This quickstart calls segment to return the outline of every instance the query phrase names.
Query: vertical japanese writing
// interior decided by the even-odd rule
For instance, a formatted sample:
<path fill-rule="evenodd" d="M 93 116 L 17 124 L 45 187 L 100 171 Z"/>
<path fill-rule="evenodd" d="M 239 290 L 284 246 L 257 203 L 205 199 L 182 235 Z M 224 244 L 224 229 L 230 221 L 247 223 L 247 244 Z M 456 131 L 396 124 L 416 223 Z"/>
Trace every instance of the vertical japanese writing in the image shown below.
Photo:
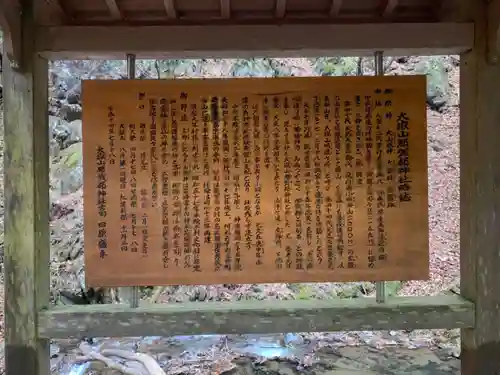
<path fill-rule="evenodd" d="M 213 187 L 214 227 L 214 271 L 219 272 L 222 267 L 222 259 L 221 248 L 222 244 L 221 233 L 221 176 L 220 170 L 221 160 L 221 154 L 220 139 L 221 135 L 220 122 L 218 118 L 218 112 L 212 111 L 212 124 L 213 128 L 212 135 L 212 173 Z"/>
<path fill-rule="evenodd" d="M 303 100 L 303 113 L 302 117 L 303 125 L 303 143 L 304 165 L 305 189 L 305 203 L 304 212 L 306 231 L 306 235 L 305 237 L 307 249 L 306 264 L 306 269 L 312 269 L 314 265 L 313 227 L 312 214 L 312 205 L 313 199 L 312 180 L 313 182 L 312 165 L 313 131 L 311 119 L 311 109 L 308 100 Z"/>
<path fill-rule="evenodd" d="M 197 104 L 192 102 L 190 107 L 191 113 L 191 125 L 192 147 L 192 194 L 191 196 L 193 204 L 192 236 L 192 244 L 193 266 L 192 268 L 193 272 L 201 272 L 201 261 L 200 257 L 201 239 L 200 241 L 201 223 L 200 196 L 201 192 L 200 177 L 200 173 L 201 169 L 200 164 L 200 135 L 198 112 Z"/>
<path fill-rule="evenodd" d="M 172 156 L 172 174 L 174 179 L 180 177 L 180 167 L 178 159 L 179 157 L 179 133 L 178 135 L 179 130 L 177 118 L 176 100 L 172 99 L 170 102 L 170 109 L 171 127 L 172 125 L 171 134 Z"/>
<path fill-rule="evenodd" d="M 274 178 L 274 191 L 278 194 L 280 191 L 280 187 L 281 175 L 282 171 L 280 169 L 280 129 L 279 114 L 279 110 L 281 106 L 279 97 L 273 97 L 273 109 L 274 109 L 272 134 L 273 140 L 273 152 Z"/>
<path fill-rule="evenodd" d="M 170 102 L 171 135 L 172 159 L 172 181 L 173 179 L 171 194 L 173 210 L 172 209 L 173 229 L 173 241 L 174 265 L 179 268 L 180 264 L 180 259 L 182 255 L 181 244 L 180 240 L 181 236 L 181 218 L 182 206 L 180 194 L 181 194 L 181 183 L 179 182 L 180 172 L 180 167 L 178 159 L 179 157 L 179 127 L 177 119 L 177 103 L 176 99 L 171 99 Z"/>
<path fill-rule="evenodd" d="M 102 146 L 98 146 L 96 152 L 97 190 L 97 205 L 99 218 L 98 225 L 97 238 L 100 258 L 102 259 L 107 256 L 108 246 L 107 223 L 106 224 L 107 210 L 107 185 L 106 154 Z"/>
<path fill-rule="evenodd" d="M 188 110 L 187 95 L 180 93 L 180 118 L 182 133 L 182 183 L 182 202 L 183 224 L 183 269 L 191 269 L 192 265 L 191 238 L 191 219 L 190 214 L 191 192 L 190 181 L 191 183 L 191 151 L 189 148 L 190 140 L 190 126 L 191 124 L 188 119 Z"/>
<path fill-rule="evenodd" d="M 363 166 L 364 168 L 363 159 L 364 136 L 363 133 L 363 112 L 361 95 L 355 95 L 355 141 L 356 146 L 355 163 L 355 182 L 356 186 L 364 186 Z"/>
<path fill-rule="evenodd" d="M 387 173 L 386 177 L 387 187 L 387 208 L 396 208 L 395 184 L 397 183 L 397 174 L 398 170 L 397 165 L 397 161 L 395 160 L 396 136 L 395 132 L 390 129 L 385 134 L 386 147 L 387 165 Z"/>
<path fill-rule="evenodd" d="M 127 222 L 128 218 L 127 201 L 126 188 L 127 190 L 127 149 L 123 147 L 119 147 L 119 168 L 120 202 L 120 251 L 129 251 L 128 236 L 128 229 Z M 111 119 L 111 114 L 114 119 L 114 110 L 112 106 L 108 106 L 108 115 L 110 119 L 109 128 L 110 137 L 115 132 L 110 129 L 114 128 Z M 124 124 L 121 124 L 119 130 L 120 140 L 126 140 L 126 132 Z M 111 159 L 109 163 L 115 165 L 115 160 L 111 163 Z M 110 151 L 112 147 L 110 143 Z M 111 144 L 111 137 L 110 142 Z"/>
<path fill-rule="evenodd" d="M 139 248 L 137 229 L 138 222 L 137 215 L 138 202 L 137 175 L 137 149 L 136 145 L 137 135 L 136 124 L 129 124 L 128 140 L 130 145 L 130 157 L 129 161 L 130 173 L 130 205 L 131 211 L 130 215 L 131 219 L 131 227 L 130 233 L 132 237 L 129 248 L 132 253 L 137 253 Z"/>
<path fill-rule="evenodd" d="M 396 135 L 388 125 L 388 130 L 384 133 L 385 143 L 385 157 L 387 158 L 386 169 L 386 183 L 387 187 L 386 192 L 386 200 L 387 208 L 396 208 L 396 201 L 395 186 L 397 183 L 397 175 L 398 171 L 397 164 L 397 159 L 395 161 Z M 392 109 L 392 100 L 386 99 L 384 103 L 385 114 L 384 119 L 385 123 L 389 124 L 393 120 Z M 385 89 L 383 94 L 392 94 L 394 90 L 390 89 Z"/>
<path fill-rule="evenodd" d="M 401 112 L 397 117 L 398 145 L 397 144 L 399 162 L 398 160 L 399 174 L 399 202 L 408 202 L 412 200 L 411 187 L 411 180 L 409 177 L 410 170 L 409 151 L 409 117 L 405 112 Z"/>
<path fill-rule="evenodd" d="M 172 214 L 173 218 L 173 244 L 174 260 L 174 264 L 177 268 L 180 266 L 180 257 L 182 256 L 181 243 L 181 211 L 182 205 L 180 197 L 181 191 L 181 182 L 172 182 L 172 190 L 173 210 Z"/>
<path fill-rule="evenodd" d="M 158 170 L 157 163 L 158 159 L 157 148 L 157 115 L 158 99 L 152 97 L 149 101 L 150 129 L 150 155 L 151 175 L 150 179 L 151 185 L 151 207 L 156 208 L 158 204 Z"/>
<path fill-rule="evenodd" d="M 203 142 L 202 146 L 203 160 L 203 175 L 205 178 L 210 176 L 210 153 L 211 151 L 209 146 L 210 132 L 209 126 L 210 120 L 208 102 L 206 98 L 201 99 L 201 113 L 203 121 Z M 210 244 L 212 236 L 211 229 L 211 199 L 212 189 L 211 182 L 205 179 L 203 185 L 204 200 L 203 201 L 204 218 L 203 225 L 203 232 L 204 244 Z"/>
<path fill-rule="evenodd" d="M 304 141 L 304 149 L 302 149 L 302 144 L 303 130 L 305 133 L 305 114 L 301 114 L 303 107 L 303 100 L 301 96 L 298 95 L 293 97 L 293 104 L 294 140 L 294 144 L 295 156 L 293 165 L 294 169 L 294 185 L 296 193 L 300 193 L 302 189 L 301 171 L 305 163 L 305 159 L 302 157 L 306 147 Z M 295 251 L 295 268 L 298 270 L 304 270 L 304 258 L 302 241 L 303 239 L 303 228 L 304 200 L 299 194 L 294 200 L 295 232 L 295 238 L 296 242 Z"/>
<path fill-rule="evenodd" d="M 346 216 L 347 246 L 347 268 L 356 268 L 356 259 L 354 251 L 354 245 L 355 247 L 353 221 L 355 202 L 355 192 L 353 188 L 354 178 L 353 173 L 354 169 L 353 144 L 353 135 L 354 135 L 352 122 L 353 118 L 352 102 L 349 100 L 344 100 L 344 111 L 345 135 L 345 166 L 346 170 L 345 175 L 345 193 L 347 205 Z"/>
<path fill-rule="evenodd" d="M 142 218 L 142 245 L 141 250 L 142 256 L 148 256 L 149 248 L 149 241 L 148 220 L 148 215 L 147 213 L 143 213 Z"/>
<path fill-rule="evenodd" d="M 327 213 L 327 241 L 328 269 L 335 269 L 335 259 L 338 259 L 338 268 L 344 268 L 344 251 L 345 247 L 344 240 L 344 227 L 343 188 L 342 184 L 343 178 L 343 165 L 342 150 L 343 140 L 341 130 L 341 100 L 339 96 L 335 96 L 334 109 L 334 120 L 335 164 L 335 179 L 336 183 L 335 190 L 335 215 L 336 219 L 335 232 L 335 236 L 337 241 L 336 252 L 336 256 L 334 256 L 333 243 L 333 226 L 331 223 L 332 220 L 330 216 L 333 204 L 329 194 L 326 199 Z M 327 137 L 329 140 L 331 136 L 327 129 L 329 129 L 330 111 L 330 101 L 328 97 L 325 97 L 325 121 L 326 119 L 324 138 L 325 139 L 324 150 L 325 155 L 331 153 L 331 143 L 326 141 Z M 330 190 L 331 178 L 325 178 L 325 190 L 327 194 Z M 329 172 L 324 172 L 328 175 Z M 325 164 L 325 171 L 327 166 Z"/>
<path fill-rule="evenodd" d="M 256 265 L 264 265 L 264 226 L 262 222 L 261 199 L 262 186 L 261 185 L 261 133 L 260 124 L 261 118 L 258 113 L 260 109 L 258 103 L 254 103 L 252 106 L 253 141 L 254 177 L 255 175 L 254 188 L 254 208 L 255 226 L 256 258 Z"/>
<path fill-rule="evenodd" d="M 149 173 L 149 169 L 148 154 L 146 150 L 145 152 L 147 141 L 148 143 L 147 136 L 147 123 L 139 123 L 140 131 L 139 129 L 140 152 L 139 151 L 140 159 L 140 166 L 139 173 L 145 172 L 147 174 Z M 143 211 L 148 207 L 148 193 L 147 188 L 143 187 L 139 189 L 140 197 L 140 207 Z"/>
<path fill-rule="evenodd" d="M 386 204 L 385 187 L 385 162 L 384 157 L 385 153 L 384 136 L 383 130 L 384 126 L 383 122 L 384 114 L 384 109 L 380 108 L 377 112 L 375 119 L 376 123 L 375 143 L 376 165 L 376 181 L 377 187 L 376 191 L 377 197 L 377 204 L 376 202 L 377 209 L 376 213 L 377 231 L 377 237 L 378 259 L 380 261 L 386 260 L 387 256 L 385 249 L 386 236 L 385 229 L 385 214 L 384 212 Z"/>
<path fill-rule="evenodd" d="M 264 162 L 265 169 L 269 169 L 271 164 L 270 151 L 270 144 L 271 146 L 270 140 L 269 117 L 269 101 L 268 96 L 265 96 L 263 102 L 262 110 L 263 118 L 263 140 Z"/>
<path fill-rule="evenodd" d="M 151 161 L 151 156 L 147 150 L 151 147 L 149 130 L 150 132 L 152 118 L 154 113 L 156 127 L 156 107 L 157 101 L 153 98 L 149 98 L 149 111 L 150 121 L 149 126 L 145 123 L 140 123 L 139 139 L 140 143 L 140 173 L 144 173 L 149 176 L 151 171 L 150 165 Z M 142 213 L 141 218 L 141 253 L 144 257 L 148 256 L 149 248 L 149 243 L 148 216 L 147 209 L 149 205 L 148 189 L 145 186 L 140 189 L 140 204 Z"/>
<path fill-rule="evenodd" d="M 230 151 L 230 140 L 229 105 L 227 97 L 222 97 L 221 101 L 222 121 L 223 125 L 222 130 L 222 149 L 223 171 L 224 201 L 224 215 L 225 219 L 224 230 L 224 269 L 230 272 L 233 268 L 233 255 L 231 249 L 232 244 L 231 235 L 231 220 L 232 216 L 231 207 L 231 196 L 232 192 L 231 173 L 231 160 L 232 156 Z"/>
<path fill-rule="evenodd" d="M 376 262 L 376 257 L 374 252 L 375 242 L 375 233 L 373 219 L 374 196 L 373 183 L 374 174 L 373 171 L 372 157 L 373 147 L 373 140 L 372 136 L 373 132 L 372 116 L 373 112 L 373 106 L 372 97 L 367 94 L 364 98 L 364 110 L 365 114 L 364 119 L 365 141 L 365 151 L 367 167 L 366 186 L 367 204 L 367 239 L 368 251 L 367 253 L 368 267 L 372 269 L 375 268 Z"/>
<path fill-rule="evenodd" d="M 169 132 L 167 118 L 167 100 L 164 98 L 160 98 L 160 151 L 162 174 L 161 188 L 162 201 L 161 205 L 162 219 L 162 260 L 164 268 L 169 268 L 171 261 L 170 247 L 169 240 L 170 242 L 169 201 L 170 190 L 169 188 L 170 182 L 168 156 L 168 136 Z"/>
<path fill-rule="evenodd" d="M 283 184 L 285 199 L 288 203 L 289 211 L 291 206 L 291 181 L 292 174 L 290 156 L 291 151 L 290 146 L 290 131 L 289 110 L 289 100 L 286 96 L 283 101 L 284 113 L 284 121 L 283 160 L 284 160 L 283 164 L 284 182 Z M 276 223 L 274 241 L 276 246 L 279 248 L 276 253 L 275 264 L 276 269 L 282 269 L 284 264 L 282 252 L 284 236 L 283 219 L 282 221 L 283 209 L 282 198 L 278 195 L 275 197 L 273 210 L 274 212 L 274 218 Z M 291 268 L 292 264 L 290 259 L 287 263 L 287 268 Z M 267 106 L 267 96 L 265 99 L 265 103 Z M 273 128 L 273 132 L 278 130 Z"/>
<path fill-rule="evenodd" d="M 152 90 L 115 99 L 112 105 L 97 102 L 85 130 L 87 153 L 97 167 L 89 167 L 91 191 L 87 194 L 98 206 L 96 211 L 86 211 L 87 227 L 94 232 L 88 250 L 98 257 L 122 267 L 128 276 L 115 276 L 116 285 L 133 282 L 132 272 L 142 273 L 143 282 L 163 279 L 167 283 L 205 283 L 322 281 L 355 280 L 409 275 L 404 262 L 405 251 L 414 251 L 403 244 L 390 242 L 404 238 L 421 249 L 426 239 L 419 237 L 425 222 L 420 220 L 425 209 L 425 185 L 413 171 L 425 167 L 425 154 L 409 152 L 424 146 L 425 130 L 416 126 L 409 135 L 410 121 L 421 124 L 423 116 L 423 104 L 418 105 L 405 84 L 400 98 L 407 98 L 401 103 L 391 96 L 392 89 L 370 87 L 376 79 L 350 84 L 348 79 L 316 86 L 321 78 L 311 83 L 277 81 L 266 87 L 252 87 L 254 80 L 234 88 L 218 81 L 204 89 L 196 83 L 186 82 L 163 88 L 161 83 L 132 83 Z M 92 282 L 113 282 L 103 269 L 97 272 L 93 269 Z M 392 77 L 379 80 L 390 84 Z M 98 116 L 107 123 L 100 127 Z M 180 86 L 190 89 L 181 94 Z M 395 87 L 403 87 L 402 79 Z M 421 258 L 415 268 L 426 260 Z"/>
<path fill-rule="evenodd" d="M 283 147 L 283 156 L 280 156 L 280 133 L 279 122 L 275 113 L 273 120 L 273 137 L 274 141 L 273 158 L 273 162 L 275 166 L 275 191 L 278 195 L 275 201 L 275 209 L 277 213 L 277 224 L 276 237 L 280 239 L 280 247 L 282 247 L 282 239 L 286 239 L 285 256 L 285 260 L 283 263 L 281 252 L 277 256 L 277 264 L 282 265 L 284 262 L 286 269 L 291 269 L 293 264 L 292 255 L 292 249 L 288 241 L 292 239 L 291 226 L 292 200 L 293 166 L 293 151 L 291 145 L 291 141 L 293 129 L 292 126 L 295 122 L 300 120 L 299 116 L 292 116 L 293 124 L 291 125 L 289 119 L 290 117 L 288 113 L 290 105 L 288 97 L 284 97 L 283 106 L 286 113 L 284 128 L 285 135 Z M 280 184 L 276 174 L 281 173 L 281 158 L 283 158 L 284 182 L 282 187 Z M 273 97 L 273 109 L 279 111 L 281 105 L 278 97 Z M 281 189 L 283 186 L 284 204 L 282 204 L 281 197 Z M 294 109 L 291 114 L 294 115 L 295 111 Z"/>
<path fill-rule="evenodd" d="M 240 157 L 241 149 L 240 142 L 241 136 L 240 109 L 237 103 L 233 103 L 231 107 L 231 116 L 232 120 L 231 125 L 233 141 L 232 144 L 232 160 L 231 164 L 234 169 L 234 173 L 232 174 L 233 182 L 233 186 L 232 205 L 235 210 L 239 211 L 241 206 L 241 199 L 240 170 L 241 162 Z M 242 270 L 241 255 L 242 233 L 242 223 L 241 216 L 236 215 L 233 222 L 234 228 L 234 233 L 233 237 L 235 250 L 234 253 L 235 254 L 234 265 L 235 270 Z"/>
<path fill-rule="evenodd" d="M 316 233 L 315 242 L 316 262 L 317 266 L 323 264 L 323 243 L 322 239 L 323 235 L 322 208 L 322 170 L 321 166 L 322 152 L 321 141 L 322 137 L 321 118 L 320 109 L 321 111 L 321 98 L 315 95 L 314 100 L 314 165 L 315 195 L 314 193 L 315 201 L 315 235 Z M 332 245 L 332 252 L 333 250 L 333 242 Z M 331 225 L 333 228 L 333 221 Z"/>
<path fill-rule="evenodd" d="M 110 165 L 114 165 L 116 158 L 115 150 L 116 140 L 116 135 L 115 110 L 113 106 L 109 104 L 108 109 L 108 116 L 107 114 L 108 120 L 108 161 Z"/>
<path fill-rule="evenodd" d="M 120 247 L 121 251 L 129 251 L 128 238 L 128 228 L 127 223 L 128 219 L 127 200 L 126 191 L 127 185 L 126 181 L 127 177 L 126 162 L 126 148 L 120 146 L 119 162 L 120 170 L 119 175 L 120 173 Z"/>
<path fill-rule="evenodd" d="M 244 165 L 243 169 L 244 177 L 244 189 L 247 198 L 249 197 L 251 182 L 251 176 L 252 170 L 251 166 L 252 154 L 252 140 L 251 136 L 252 128 L 250 124 L 250 118 L 248 97 L 243 97 L 241 100 L 242 114 L 243 126 L 242 124 L 243 142 L 243 159 Z M 245 230 L 245 245 L 248 253 L 250 253 L 253 244 L 252 225 L 252 202 L 248 199 L 244 199 L 244 206 Z M 256 264 L 258 260 L 258 256 L 255 253 Z"/>

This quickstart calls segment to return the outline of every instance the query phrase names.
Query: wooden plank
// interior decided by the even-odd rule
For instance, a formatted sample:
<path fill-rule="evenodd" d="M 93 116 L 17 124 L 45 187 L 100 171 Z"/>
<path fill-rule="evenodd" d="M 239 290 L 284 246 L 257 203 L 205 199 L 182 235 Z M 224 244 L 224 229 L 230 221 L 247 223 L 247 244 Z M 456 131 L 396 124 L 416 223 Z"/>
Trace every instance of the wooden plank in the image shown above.
<path fill-rule="evenodd" d="M 5 285 L 5 363 L 7 375 L 50 375 L 49 356 L 49 340 L 39 339 L 37 327 L 39 310 L 49 306 L 49 266 L 50 259 L 49 236 L 49 196 L 48 113 L 48 62 L 33 54 L 32 10 L 28 5 L 23 12 L 23 51 L 26 58 L 22 66 L 23 70 L 14 70 L 6 54 L 3 56 L 4 133 L 5 233 L 4 275 Z"/>
<path fill-rule="evenodd" d="M 382 50 L 387 55 L 413 55 L 456 54 L 472 48 L 474 32 L 473 25 L 469 23 L 393 23 L 388 24 L 332 25 L 284 25 L 278 26 L 264 25 L 190 26 L 146 26 L 140 27 L 118 26 L 113 27 L 97 26 L 42 27 L 37 30 L 37 51 L 52 59 L 91 58 L 122 58 L 125 53 L 134 53 L 139 58 L 159 57 L 172 58 L 190 58 L 280 56 L 284 57 L 334 55 L 372 55 L 375 51 Z M 158 38 L 157 35 L 175 35 L 175 38 Z"/>
<path fill-rule="evenodd" d="M 251 78 L 171 81 L 153 80 L 83 81 L 83 147 L 84 167 L 86 284 L 90 286 L 110 286 L 290 282 L 409 280 L 428 278 L 428 212 L 426 90 L 426 76 L 382 77 Z M 114 266 L 122 272 L 109 272 Z"/>
<path fill-rule="evenodd" d="M 219 303 L 197 303 L 154 305 L 145 305 L 134 308 L 124 305 L 91 305 L 83 307 L 56 307 L 40 313 L 39 330 L 41 336 L 53 338 L 111 336 L 117 337 L 155 335 L 165 336 L 191 334 L 223 334 L 305 332 L 320 332 L 354 330 L 445 329 L 460 327 L 472 327 L 474 323 L 474 309 L 473 304 L 455 295 L 450 295 L 429 297 L 403 297 L 390 299 L 384 304 L 377 303 L 374 298 L 337 300 L 265 301 L 246 301 Z"/>
<path fill-rule="evenodd" d="M 497 140 L 500 135 L 500 104 L 498 94 L 500 78 L 500 65 L 488 62 L 487 12 L 486 3 L 466 0 L 461 2 L 464 7 L 464 17 L 476 20 L 476 37 L 474 49 L 461 56 L 460 76 L 460 91 L 461 103 L 460 107 L 461 213 L 461 228 L 460 232 L 461 246 L 461 295 L 475 302 L 476 308 L 475 320 L 476 324 L 475 329 L 462 330 L 461 374 L 465 375 L 488 374 L 497 374 L 500 369 L 500 313 L 499 305 L 500 287 L 500 261 L 499 250 L 500 238 L 499 225 L 500 197 L 498 193 L 500 167 L 498 161 L 500 157 L 500 150 Z"/>

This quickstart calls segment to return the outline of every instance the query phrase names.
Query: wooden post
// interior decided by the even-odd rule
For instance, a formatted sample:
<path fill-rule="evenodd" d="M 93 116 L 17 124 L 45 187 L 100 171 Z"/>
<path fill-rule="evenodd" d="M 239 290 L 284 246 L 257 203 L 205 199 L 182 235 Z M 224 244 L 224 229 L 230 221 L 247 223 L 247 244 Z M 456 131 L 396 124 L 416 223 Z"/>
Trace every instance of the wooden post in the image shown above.
<path fill-rule="evenodd" d="M 500 65 L 488 63 L 487 17 L 489 5 L 485 1 L 461 0 L 466 6 L 463 13 L 475 18 L 475 47 L 461 56 L 460 148 L 461 180 L 461 295 L 475 303 L 475 328 L 462 330 L 462 365 L 461 374 L 466 375 L 500 375 L 500 185 Z"/>
<path fill-rule="evenodd" d="M 47 60 L 41 58 L 33 53 L 34 41 L 32 17 L 32 8 L 23 8 L 22 17 L 23 36 L 22 41 L 23 60 L 20 65 L 13 64 L 5 53 L 3 62 L 4 128 L 5 235 L 5 357 L 6 375 L 46 375 L 50 374 L 49 357 L 49 339 L 38 339 L 38 312 L 49 305 L 49 263 L 50 259 L 49 236 L 49 197 L 48 112 L 48 69 Z"/>

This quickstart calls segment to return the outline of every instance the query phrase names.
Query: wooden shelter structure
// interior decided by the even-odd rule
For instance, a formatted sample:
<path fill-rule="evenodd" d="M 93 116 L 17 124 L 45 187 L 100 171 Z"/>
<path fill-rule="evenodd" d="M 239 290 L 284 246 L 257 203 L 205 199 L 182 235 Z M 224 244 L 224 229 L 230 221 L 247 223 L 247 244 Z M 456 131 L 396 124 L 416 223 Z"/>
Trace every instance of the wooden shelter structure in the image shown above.
<path fill-rule="evenodd" d="M 248 333 L 350 330 L 462 328 L 462 375 L 491 375 L 500 373 L 500 177 L 500 102 L 500 66 L 498 62 L 500 39 L 500 0 L 144 0 L 1 0 L 0 21 L 5 36 L 3 71 L 5 114 L 5 346 L 7 375 L 49 375 L 49 339 L 87 336 L 124 336 L 217 333 Z M 461 165 L 461 296 L 448 296 L 393 298 L 381 303 L 368 299 L 349 301 L 287 301 L 283 303 L 189 304 L 130 307 L 126 305 L 94 305 L 82 307 L 49 307 L 49 223 L 48 86 L 47 61 L 51 59 L 124 58 L 127 52 L 139 57 L 188 58 L 271 56 L 363 55 L 381 51 L 388 55 L 461 54 L 461 108 L 460 131 Z"/>

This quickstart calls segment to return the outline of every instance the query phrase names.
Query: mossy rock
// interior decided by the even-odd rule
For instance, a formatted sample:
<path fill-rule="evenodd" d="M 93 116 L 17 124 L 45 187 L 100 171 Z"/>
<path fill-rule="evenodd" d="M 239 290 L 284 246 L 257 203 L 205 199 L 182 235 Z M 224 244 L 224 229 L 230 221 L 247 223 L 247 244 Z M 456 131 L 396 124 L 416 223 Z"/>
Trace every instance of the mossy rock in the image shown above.
<path fill-rule="evenodd" d="M 82 147 L 82 143 L 80 142 L 74 144 L 63 150 L 60 154 L 59 165 L 69 169 L 75 168 L 81 164 L 83 159 Z"/>
<path fill-rule="evenodd" d="M 52 179 L 51 186 L 56 189 L 58 189 L 61 195 L 68 194 L 76 191 L 83 185 L 83 171 L 82 148 L 82 142 L 73 144 L 61 152 L 58 159 L 52 166 Z"/>

